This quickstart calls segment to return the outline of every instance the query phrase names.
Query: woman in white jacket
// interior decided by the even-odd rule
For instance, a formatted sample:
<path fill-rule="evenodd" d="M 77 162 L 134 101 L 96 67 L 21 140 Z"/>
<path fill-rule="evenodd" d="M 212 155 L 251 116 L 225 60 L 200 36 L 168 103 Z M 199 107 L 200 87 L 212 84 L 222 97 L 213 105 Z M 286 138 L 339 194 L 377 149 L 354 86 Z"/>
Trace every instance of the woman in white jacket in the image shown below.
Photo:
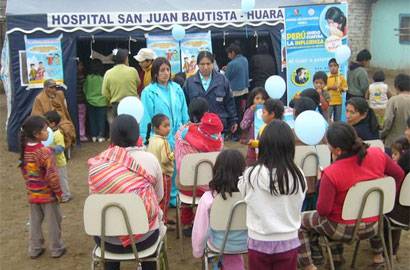
<path fill-rule="evenodd" d="M 305 178 L 301 169 L 294 163 L 295 147 L 295 139 L 290 127 L 284 122 L 280 120 L 274 120 L 264 130 L 260 139 L 258 160 L 255 165 L 247 169 L 238 184 L 239 190 L 242 194 L 247 204 L 248 250 L 249 270 L 278 269 L 297 269 L 297 256 L 300 243 L 298 237 L 298 230 L 301 224 L 301 211 L 307 187 Z"/>

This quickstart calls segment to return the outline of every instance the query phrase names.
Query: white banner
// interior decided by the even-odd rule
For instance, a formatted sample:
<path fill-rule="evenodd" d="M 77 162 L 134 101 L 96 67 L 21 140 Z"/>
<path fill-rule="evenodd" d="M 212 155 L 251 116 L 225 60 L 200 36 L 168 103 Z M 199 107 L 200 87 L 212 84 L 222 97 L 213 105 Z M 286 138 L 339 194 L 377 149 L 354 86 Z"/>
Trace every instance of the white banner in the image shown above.
<path fill-rule="evenodd" d="M 257 9 L 245 14 L 240 10 L 223 10 L 201 11 L 181 11 L 175 12 L 171 11 L 157 12 L 127 12 L 93 13 L 53 13 L 47 14 L 47 23 L 48 27 L 71 27 L 104 26 L 127 26 L 177 24 L 199 24 L 220 23 L 243 22 L 247 21 L 252 22 L 258 22 L 267 21 L 271 22 L 284 20 L 284 10 L 281 8 L 273 8 L 271 9 Z"/>

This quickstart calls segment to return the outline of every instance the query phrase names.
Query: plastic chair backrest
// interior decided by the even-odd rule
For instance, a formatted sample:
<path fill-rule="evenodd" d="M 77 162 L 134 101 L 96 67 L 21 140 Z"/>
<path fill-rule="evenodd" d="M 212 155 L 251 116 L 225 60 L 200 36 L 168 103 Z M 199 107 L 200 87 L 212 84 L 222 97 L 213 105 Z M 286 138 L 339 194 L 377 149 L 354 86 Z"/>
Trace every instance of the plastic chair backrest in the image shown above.
<path fill-rule="evenodd" d="M 297 166 L 299 166 L 303 171 L 306 177 L 317 176 L 319 167 L 326 167 L 330 165 L 330 151 L 327 145 L 323 145 L 312 146 L 304 145 L 300 145 L 296 146 L 295 151 L 295 156 L 294 160 Z M 316 160 L 315 155 L 317 155 L 319 161 L 318 165 Z"/>
<path fill-rule="evenodd" d="M 133 234 L 143 234 L 149 231 L 146 209 L 142 200 L 138 195 L 132 193 L 126 193 L 122 194 L 93 194 L 88 197 L 85 202 L 83 215 L 85 230 L 88 235 L 97 236 L 101 236 L 102 232 L 102 212 L 105 207 L 110 206 L 106 211 L 105 216 L 105 236 L 117 236 L 128 235 L 125 219 L 121 211 L 118 207 L 112 207 L 113 205 L 122 207 L 127 214 L 130 224 L 131 230 Z"/>
<path fill-rule="evenodd" d="M 384 144 L 382 140 L 367 140 L 363 142 L 370 145 L 370 147 L 377 147 L 379 148 L 384 152 L 385 149 Z"/>
<path fill-rule="evenodd" d="M 343 220 L 358 220 L 361 206 L 366 193 L 370 190 L 375 189 L 381 189 L 384 195 L 384 200 L 382 212 L 383 214 L 388 213 L 393 209 L 394 205 L 396 191 L 395 182 L 392 177 L 379 178 L 379 179 L 364 181 L 358 183 L 351 187 L 348 192 L 343 205 L 342 216 Z M 361 218 L 366 218 L 370 217 L 379 216 L 379 209 L 380 195 L 376 192 L 372 192 L 368 197 L 364 209 L 363 213 Z"/>
<path fill-rule="evenodd" d="M 408 173 L 403 182 L 401 187 L 399 199 L 399 203 L 404 206 L 410 206 L 410 173 Z"/>
<path fill-rule="evenodd" d="M 213 176 L 212 169 L 217 157 L 220 152 L 211 152 L 207 153 L 200 153 L 188 154 L 183 157 L 181 164 L 179 175 L 179 181 L 181 185 L 186 186 L 193 186 L 194 184 L 196 167 L 198 166 L 197 186 L 206 185 L 209 183 Z"/>
<path fill-rule="evenodd" d="M 213 230 L 224 231 L 226 230 L 232 210 L 233 212 L 230 228 L 230 230 L 247 230 L 246 221 L 246 205 L 241 194 L 238 192 L 234 192 L 231 197 L 228 192 L 226 195 L 227 199 L 225 201 L 219 193 L 215 198 L 211 207 L 210 216 L 210 226 Z M 236 207 L 233 209 L 234 205 Z"/>

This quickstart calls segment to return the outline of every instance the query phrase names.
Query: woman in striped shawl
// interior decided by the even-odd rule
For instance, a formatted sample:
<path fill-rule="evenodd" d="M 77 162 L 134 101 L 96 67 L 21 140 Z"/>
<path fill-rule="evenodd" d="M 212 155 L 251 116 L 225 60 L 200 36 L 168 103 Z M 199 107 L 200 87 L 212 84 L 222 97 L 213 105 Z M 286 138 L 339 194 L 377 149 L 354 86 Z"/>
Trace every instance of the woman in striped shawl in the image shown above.
<path fill-rule="evenodd" d="M 144 203 L 147 212 L 149 224 L 149 232 L 143 235 L 135 235 L 137 251 L 141 251 L 148 248 L 154 244 L 159 236 L 159 231 L 161 216 L 162 215 L 159 206 L 159 202 L 163 196 L 163 192 L 161 168 L 156 158 L 149 153 L 141 152 L 138 159 L 131 152 L 135 151 L 135 146 L 139 137 L 139 127 L 137 122 L 132 116 L 126 115 L 120 115 L 114 121 L 111 127 L 111 134 L 112 146 L 97 156 L 88 160 L 89 172 L 89 187 L 91 193 L 110 194 L 117 193 L 135 193 L 141 197 Z M 119 237 L 107 237 L 105 243 L 105 247 L 107 251 L 117 253 L 127 253 L 132 252 L 130 237 L 126 236 Z M 105 270 L 120 269 L 120 262 L 105 262 Z M 155 269 L 155 264 L 149 263 L 142 263 L 143 269 Z M 98 246 L 101 242 L 101 239 L 96 236 L 95 240 Z M 149 164 L 146 169 L 141 166 Z"/>

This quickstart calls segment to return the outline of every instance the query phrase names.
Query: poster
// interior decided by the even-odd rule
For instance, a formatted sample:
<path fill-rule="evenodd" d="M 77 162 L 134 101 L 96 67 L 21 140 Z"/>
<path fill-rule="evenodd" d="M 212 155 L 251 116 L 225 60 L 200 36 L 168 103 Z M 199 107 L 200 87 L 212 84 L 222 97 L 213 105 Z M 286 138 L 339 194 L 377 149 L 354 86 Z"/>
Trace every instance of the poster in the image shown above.
<path fill-rule="evenodd" d="M 27 65 L 28 84 L 29 88 L 42 88 L 44 80 L 49 79 L 54 79 L 59 85 L 64 83 L 63 66 L 61 44 L 62 35 L 56 38 L 46 38 L 30 39 L 25 36 L 25 41 Z"/>
<path fill-rule="evenodd" d="M 264 122 L 262 118 L 263 110 L 263 106 L 264 105 L 261 104 L 257 105 L 255 110 L 254 117 L 254 131 L 255 137 L 256 139 L 259 133 L 260 128 L 264 125 Z"/>
<path fill-rule="evenodd" d="M 333 4 L 331 5 L 322 5 L 291 7 L 285 8 L 285 23 L 287 78 L 287 99 L 289 103 L 296 93 L 308 88 L 313 88 L 313 76 L 315 72 L 320 71 L 328 72 L 328 61 L 335 56 L 335 51 L 339 46 L 347 44 L 347 4 Z M 347 63 L 339 65 L 339 71 L 346 76 L 347 68 Z"/>
<path fill-rule="evenodd" d="M 180 49 L 179 42 L 174 39 L 171 35 L 148 35 L 147 40 L 147 47 L 152 49 L 158 57 L 165 57 L 171 64 L 171 73 L 174 75 L 180 72 L 181 70 Z"/>
<path fill-rule="evenodd" d="M 211 34 L 209 30 L 208 32 L 202 33 L 187 34 L 181 43 L 181 51 L 182 67 L 182 71 L 186 73 L 187 78 L 195 74 L 198 69 L 197 64 L 197 56 L 200 51 L 208 51 L 212 53 L 212 47 Z"/>
<path fill-rule="evenodd" d="M 5 37 L 4 42 L 1 54 L 1 63 L 0 76 L 6 96 L 7 102 L 7 118 L 5 122 L 5 128 L 7 129 L 8 120 L 11 113 L 11 106 L 12 94 L 11 90 L 10 69 L 10 57 L 9 44 L 8 37 L 6 34 Z"/>

